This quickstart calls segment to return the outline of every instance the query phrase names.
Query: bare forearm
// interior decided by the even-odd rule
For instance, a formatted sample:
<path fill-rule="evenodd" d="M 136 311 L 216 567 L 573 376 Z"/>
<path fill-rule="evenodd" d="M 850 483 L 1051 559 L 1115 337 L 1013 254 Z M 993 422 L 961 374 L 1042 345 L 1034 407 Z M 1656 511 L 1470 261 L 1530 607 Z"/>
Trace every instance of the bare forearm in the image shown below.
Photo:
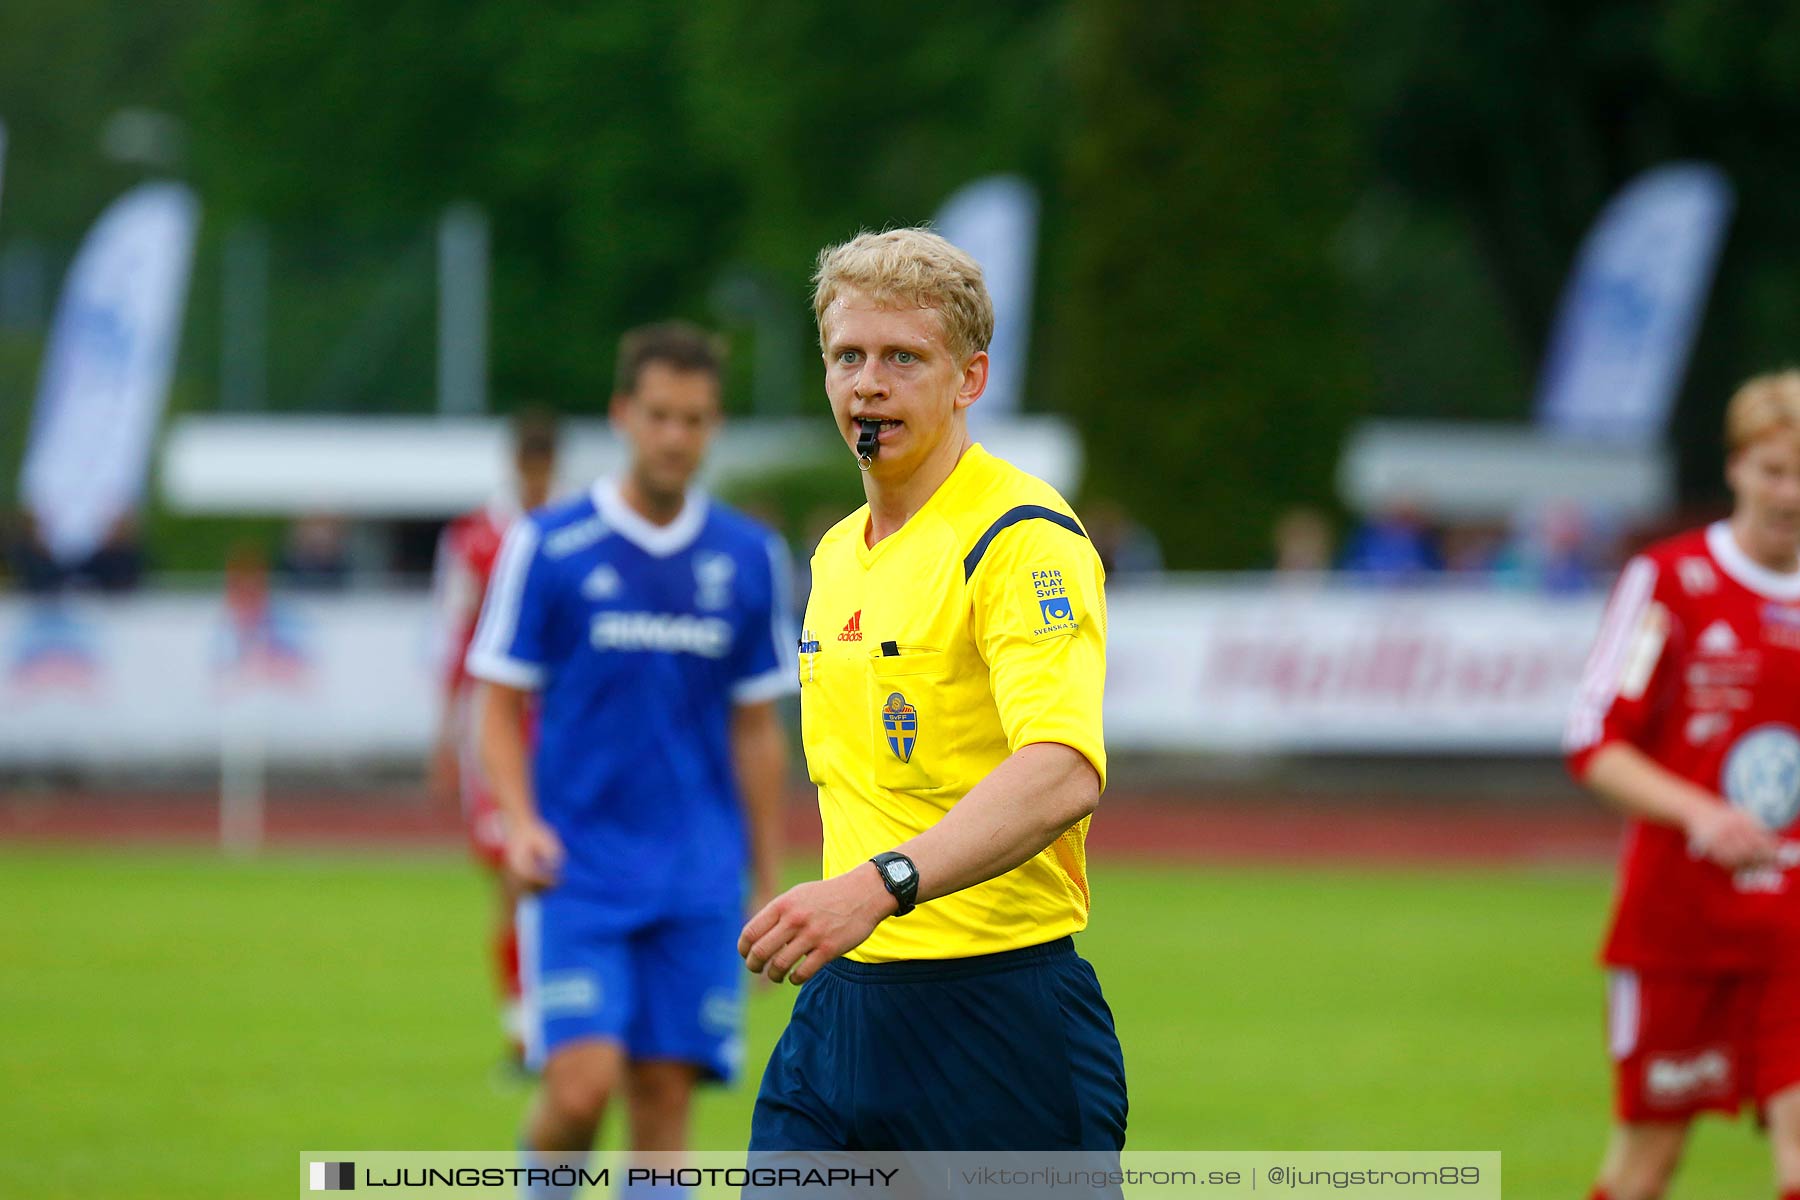
<path fill-rule="evenodd" d="M 1072 748 L 1054 743 L 1026 745 L 1004 761 L 951 808 L 934 826 L 895 848 L 912 859 L 919 872 L 919 902 L 948 895 L 1010 871 L 1040 853 L 1071 826 L 1094 811 L 1099 797 L 1098 776 L 1085 758 Z"/>
<path fill-rule="evenodd" d="M 1684 829 L 1716 803 L 1704 789 L 1664 768 L 1636 747 L 1624 742 L 1611 742 L 1593 754 L 1583 780 L 1588 787 L 1611 805 L 1629 815 Z"/>
<path fill-rule="evenodd" d="M 1584 779 L 1592 789 L 1621 809 L 1637 817 L 1678 827 L 1687 835 L 1689 853 L 1705 857 L 1727 870 L 1764 866 L 1781 860 L 1782 844 L 1750 811 L 1720 801 L 1714 794 L 1670 772 L 1627 743 L 1614 743 L 1601 748 L 1591 759 Z"/>
<path fill-rule="evenodd" d="M 510 827 L 523 819 L 536 817 L 536 806 L 531 792 L 523 726 L 526 693 L 504 685 L 486 683 L 481 685 L 479 697 L 480 710 L 478 744 L 483 771 L 496 803 Z"/>
<path fill-rule="evenodd" d="M 918 902 L 938 898 L 1003 874 L 1033 857 L 1097 806 L 1099 776 L 1083 756 L 1068 746 L 1045 742 L 1022 747 L 973 788 L 932 828 L 895 848 L 912 858 L 919 872 Z M 764 906 L 744 928 L 737 946 L 751 972 L 767 972 L 769 978 L 804 983 L 826 963 L 861 944 L 898 907 L 873 864 L 865 863 L 831 878 L 802 884 Z"/>
<path fill-rule="evenodd" d="M 765 897 L 772 894 L 780 882 L 784 810 L 787 787 L 788 758 L 786 740 L 772 704 L 744 706 L 734 714 L 732 735 L 734 763 L 743 800 L 750 841 L 754 888 Z"/>

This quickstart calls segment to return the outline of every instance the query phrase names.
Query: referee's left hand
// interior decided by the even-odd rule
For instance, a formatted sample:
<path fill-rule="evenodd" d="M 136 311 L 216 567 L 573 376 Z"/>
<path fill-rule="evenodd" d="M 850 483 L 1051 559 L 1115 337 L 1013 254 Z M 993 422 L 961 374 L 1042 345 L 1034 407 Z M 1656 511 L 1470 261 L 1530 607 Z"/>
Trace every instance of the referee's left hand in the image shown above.
<path fill-rule="evenodd" d="M 828 962 L 863 943 L 884 918 L 894 913 L 898 903 L 882 884 L 875 864 L 865 863 L 831 879 L 800 884 L 770 901 L 745 925 L 737 946 L 751 973 L 765 973 L 774 983 L 787 979 L 796 985 L 803 984 Z"/>

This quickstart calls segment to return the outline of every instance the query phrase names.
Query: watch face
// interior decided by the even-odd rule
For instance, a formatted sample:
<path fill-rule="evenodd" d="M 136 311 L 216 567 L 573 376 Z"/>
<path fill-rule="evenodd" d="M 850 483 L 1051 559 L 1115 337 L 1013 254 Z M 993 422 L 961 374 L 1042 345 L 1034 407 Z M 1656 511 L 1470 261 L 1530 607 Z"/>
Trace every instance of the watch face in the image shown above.
<path fill-rule="evenodd" d="M 885 869 L 888 876 L 896 885 L 901 885 L 907 882 L 914 873 L 913 869 L 906 863 L 902 861 L 892 861 L 887 864 Z"/>

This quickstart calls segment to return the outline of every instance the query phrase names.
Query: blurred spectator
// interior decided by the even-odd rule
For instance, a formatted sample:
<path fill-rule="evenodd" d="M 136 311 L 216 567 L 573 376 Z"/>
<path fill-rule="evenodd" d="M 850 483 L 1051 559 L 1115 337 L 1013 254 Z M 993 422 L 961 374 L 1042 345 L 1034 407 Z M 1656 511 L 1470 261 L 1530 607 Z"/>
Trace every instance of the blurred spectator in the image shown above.
<path fill-rule="evenodd" d="M 226 619 L 223 642 L 217 664 L 224 675 L 241 684 L 294 683 L 304 678 L 308 664 L 295 623 L 271 593 L 269 568 L 262 548 L 252 541 L 239 541 L 228 550 L 224 574 L 224 603 Z"/>
<path fill-rule="evenodd" d="M 264 552 L 255 542 L 240 539 L 228 548 L 224 570 L 224 602 L 230 622 L 234 628 L 241 631 L 255 628 L 265 620 L 270 604 L 269 572 Z"/>
<path fill-rule="evenodd" d="M 346 522 L 341 517 L 320 513 L 300 517 L 291 525 L 276 564 L 276 576 L 286 585 L 297 589 L 318 591 L 339 590 L 346 584 L 350 571 Z"/>
<path fill-rule="evenodd" d="M 1163 557 L 1160 545 L 1150 531 L 1132 519 L 1123 508 L 1111 500 L 1097 499 L 1083 505 L 1080 517 L 1109 577 L 1160 572 L 1163 568 Z"/>
<path fill-rule="evenodd" d="M 1586 590 L 1606 565 L 1597 551 L 1596 538 L 1591 536 L 1590 523 L 1578 505 L 1562 502 L 1524 515 L 1517 522 L 1513 539 L 1500 556 L 1495 569 L 1500 578 L 1515 585 L 1557 595 L 1575 594 Z"/>
<path fill-rule="evenodd" d="M 1273 570 L 1280 573 L 1320 575 L 1330 570 L 1332 564 L 1333 534 L 1331 524 L 1318 509 L 1303 506 L 1288 509 L 1280 515 L 1273 528 Z"/>
<path fill-rule="evenodd" d="M 1492 523 L 1473 523 L 1448 527 L 1442 532 L 1441 543 L 1445 570 L 1451 574 L 1472 581 L 1488 581 L 1503 569 L 1509 550 L 1508 532 L 1504 526 Z"/>
<path fill-rule="evenodd" d="M 32 595 L 47 596 L 73 586 L 88 585 L 105 594 L 120 594 L 134 589 L 141 581 L 144 570 L 144 558 L 136 516 L 128 514 L 118 519 L 103 544 L 88 558 L 71 566 L 57 561 L 42 543 L 30 512 L 17 512 L 4 528 L 5 554 L 9 568 L 22 590 Z"/>
<path fill-rule="evenodd" d="M 1404 584 L 1441 571 L 1444 563 L 1435 535 L 1415 503 L 1401 500 L 1365 521 L 1351 536 L 1340 562 L 1342 569 L 1382 583 Z"/>

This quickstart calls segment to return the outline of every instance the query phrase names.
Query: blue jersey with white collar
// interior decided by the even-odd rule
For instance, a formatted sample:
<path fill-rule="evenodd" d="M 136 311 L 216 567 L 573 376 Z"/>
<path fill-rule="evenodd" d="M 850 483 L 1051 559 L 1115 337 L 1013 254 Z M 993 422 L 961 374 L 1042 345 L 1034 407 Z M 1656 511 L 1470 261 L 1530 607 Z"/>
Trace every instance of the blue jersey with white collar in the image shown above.
<path fill-rule="evenodd" d="M 583 496 L 520 517 L 505 537 L 466 664 L 472 676 L 539 693 L 539 727 L 532 774 L 538 808 L 567 851 L 557 887 L 630 924 L 667 915 L 741 906 L 747 837 L 728 731 L 733 705 L 770 700 L 798 687 L 788 659 L 789 575 L 785 550 L 776 535 L 741 514 L 691 492 L 679 516 L 667 526 L 652 525 L 627 505 L 614 482 L 602 481 Z"/>

